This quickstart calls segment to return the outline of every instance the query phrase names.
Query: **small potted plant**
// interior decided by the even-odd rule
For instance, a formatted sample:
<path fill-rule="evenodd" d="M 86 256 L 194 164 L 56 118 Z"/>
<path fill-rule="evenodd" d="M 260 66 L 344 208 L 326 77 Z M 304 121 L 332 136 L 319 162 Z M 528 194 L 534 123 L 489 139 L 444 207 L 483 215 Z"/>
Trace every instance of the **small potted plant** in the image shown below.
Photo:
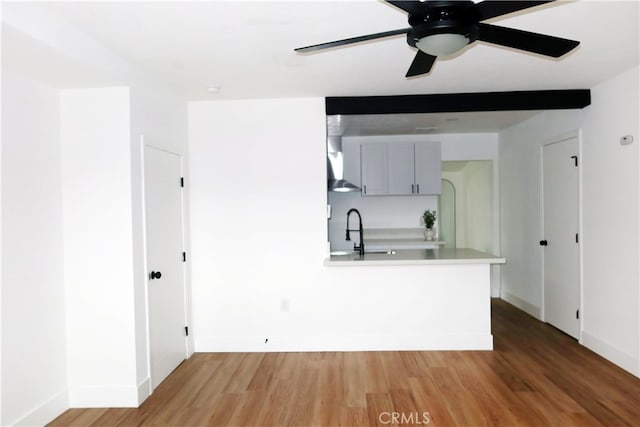
<path fill-rule="evenodd" d="M 424 233 L 425 237 L 425 240 L 430 241 L 434 240 L 435 235 L 435 231 L 434 226 L 437 218 L 437 214 L 435 210 L 431 211 L 432 210 L 425 210 L 422 216 L 422 221 L 425 225 L 426 229 Z"/>

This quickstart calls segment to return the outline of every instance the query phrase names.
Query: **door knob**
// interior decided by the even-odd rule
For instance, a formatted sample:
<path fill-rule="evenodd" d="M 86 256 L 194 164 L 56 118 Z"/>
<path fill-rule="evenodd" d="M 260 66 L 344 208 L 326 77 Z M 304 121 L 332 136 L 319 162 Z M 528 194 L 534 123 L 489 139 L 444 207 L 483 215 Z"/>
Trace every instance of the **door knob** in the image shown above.
<path fill-rule="evenodd" d="M 542 240 L 538 243 L 542 246 L 547 246 L 548 243 L 547 240 Z"/>
<path fill-rule="evenodd" d="M 156 279 L 160 279 L 162 275 L 161 272 L 157 271 L 152 271 L 149 275 L 150 280 Z"/>

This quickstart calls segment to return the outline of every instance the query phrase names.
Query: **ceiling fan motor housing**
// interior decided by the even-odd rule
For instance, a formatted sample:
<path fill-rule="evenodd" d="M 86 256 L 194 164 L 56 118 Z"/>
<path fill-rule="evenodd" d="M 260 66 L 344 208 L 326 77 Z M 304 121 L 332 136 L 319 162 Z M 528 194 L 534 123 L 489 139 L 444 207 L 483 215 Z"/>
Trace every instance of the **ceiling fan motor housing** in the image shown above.
<path fill-rule="evenodd" d="M 408 22 L 411 28 L 407 33 L 407 42 L 410 46 L 415 47 L 417 42 L 421 39 L 428 36 L 439 34 L 460 34 L 469 39 L 469 43 L 478 39 L 478 15 L 474 9 L 475 4 L 471 1 L 430 1 L 432 2 L 419 3 L 421 7 L 417 7 L 409 16 Z"/>

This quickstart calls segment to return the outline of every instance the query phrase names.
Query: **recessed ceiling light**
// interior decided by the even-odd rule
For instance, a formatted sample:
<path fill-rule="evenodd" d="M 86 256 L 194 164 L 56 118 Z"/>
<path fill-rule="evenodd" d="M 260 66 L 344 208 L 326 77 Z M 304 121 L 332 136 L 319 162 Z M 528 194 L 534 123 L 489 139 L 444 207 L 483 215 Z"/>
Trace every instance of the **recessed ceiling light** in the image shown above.
<path fill-rule="evenodd" d="M 208 92 L 212 94 L 218 94 L 220 91 L 220 87 L 218 86 L 209 86 L 207 89 Z"/>

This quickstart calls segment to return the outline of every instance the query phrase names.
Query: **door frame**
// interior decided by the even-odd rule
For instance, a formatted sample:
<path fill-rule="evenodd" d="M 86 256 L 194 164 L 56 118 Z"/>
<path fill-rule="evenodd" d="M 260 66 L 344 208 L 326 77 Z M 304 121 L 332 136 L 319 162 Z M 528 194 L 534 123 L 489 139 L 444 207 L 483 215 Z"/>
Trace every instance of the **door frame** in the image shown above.
<path fill-rule="evenodd" d="M 183 154 L 176 151 L 169 150 L 154 144 L 146 143 L 144 135 L 140 135 L 141 194 L 142 217 L 143 275 L 144 288 L 146 347 L 147 374 L 147 378 L 149 386 L 149 396 L 157 388 L 158 384 L 154 384 L 152 376 L 151 355 L 150 312 L 148 266 L 147 225 L 146 192 L 146 170 L 145 166 L 146 156 L 146 149 L 150 148 L 165 152 L 179 157 L 181 174 L 184 178 L 184 158 Z M 193 346 L 193 337 L 191 329 L 191 307 L 189 295 L 190 286 L 189 277 L 189 258 L 187 255 L 187 261 L 182 264 L 183 303 L 184 311 L 184 324 L 189 327 L 189 335 L 185 337 L 185 359 L 187 359 L 194 353 Z M 185 202 L 186 202 L 185 191 L 183 188 L 180 199 L 181 217 L 182 245 L 183 251 L 187 252 L 188 243 Z"/>
<path fill-rule="evenodd" d="M 540 198 L 540 226 L 539 235 L 544 238 L 545 223 L 544 190 L 544 147 L 551 144 L 558 143 L 571 139 L 576 138 L 577 142 L 578 152 L 578 232 L 579 236 L 578 247 L 578 265 L 579 313 L 579 322 L 578 341 L 581 345 L 583 341 L 582 333 L 584 322 L 584 307 L 583 300 L 584 296 L 583 287 L 583 213 L 583 188 L 582 169 L 583 161 L 582 138 L 582 129 L 576 129 L 574 130 L 547 138 L 540 143 L 539 150 L 539 174 L 540 178 L 539 182 Z M 545 274 L 544 253 L 541 252 L 540 262 L 541 270 L 541 294 L 540 311 L 541 319 L 546 322 L 545 301 Z"/>

